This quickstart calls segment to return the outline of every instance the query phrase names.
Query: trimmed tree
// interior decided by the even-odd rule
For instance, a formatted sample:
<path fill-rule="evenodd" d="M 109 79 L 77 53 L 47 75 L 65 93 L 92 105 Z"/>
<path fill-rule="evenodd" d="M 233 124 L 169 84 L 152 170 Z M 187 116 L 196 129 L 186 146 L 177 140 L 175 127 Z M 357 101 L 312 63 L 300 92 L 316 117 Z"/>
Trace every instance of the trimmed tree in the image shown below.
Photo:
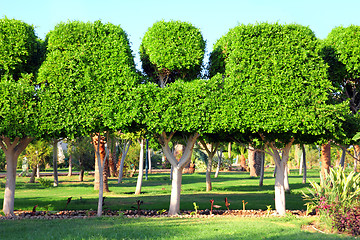
<path fill-rule="evenodd" d="M 3 210 L 6 216 L 10 216 L 14 214 L 14 201 L 17 159 L 19 155 L 39 132 L 39 127 L 37 103 L 36 94 L 34 84 L 37 69 L 40 63 L 41 53 L 41 44 L 35 34 L 33 27 L 19 20 L 5 18 L 0 20 L 0 107 L 0 147 L 4 152 L 6 157 L 7 171 L 3 205 Z"/>
<path fill-rule="evenodd" d="M 174 215 L 179 213 L 180 209 L 180 197 L 182 173 L 183 168 L 191 161 L 191 154 L 195 143 L 200 134 L 201 128 L 201 106 L 204 102 L 197 99 L 198 95 L 205 97 L 201 92 L 201 83 L 197 81 L 192 84 L 185 84 L 189 88 L 185 89 L 183 81 L 191 81 L 199 77 L 205 50 L 205 43 L 200 31 L 190 23 L 177 21 L 160 21 L 153 24 L 145 34 L 140 47 L 140 55 L 142 62 L 142 68 L 151 81 L 156 82 L 163 90 L 158 89 L 153 84 L 143 88 L 151 93 L 145 97 L 144 104 L 150 104 L 145 110 L 146 115 L 142 124 L 145 124 L 148 131 L 155 134 L 161 146 L 166 157 L 171 164 L 173 169 L 172 186 L 169 215 Z M 175 158 L 170 149 L 169 144 L 175 135 L 183 135 L 186 139 L 186 147 L 179 161 Z M 173 84 L 169 87 L 165 88 L 166 84 L 177 81 L 179 84 Z M 200 110 L 198 107 L 195 103 L 200 105 Z M 143 92 L 141 96 L 145 96 Z M 147 98 L 150 96 L 154 98 Z"/>
<path fill-rule="evenodd" d="M 106 143 L 101 133 L 123 129 L 130 125 L 133 118 L 129 112 L 123 111 L 125 105 L 130 105 L 126 100 L 126 95 L 139 81 L 139 77 L 135 70 L 135 66 L 127 35 L 120 27 L 109 23 L 104 24 L 99 21 L 92 23 L 85 23 L 77 21 L 59 24 L 47 35 L 47 56 L 39 71 L 39 78 L 42 84 L 41 103 L 41 118 L 44 123 L 43 128 L 53 137 L 65 136 L 71 139 L 92 134 L 96 144 L 95 148 L 98 162 L 100 185 L 102 181 L 102 176 L 104 161 L 100 154 L 100 145 Z M 102 205 L 102 188 L 99 188 L 99 196 L 98 215 L 101 215 Z M 122 118 L 114 119 L 114 113 L 120 113 Z"/>
<path fill-rule="evenodd" d="M 253 25 L 241 25 L 232 29 L 217 42 L 211 55 L 210 73 L 220 72 L 213 78 L 224 79 L 224 92 L 229 99 L 223 103 L 222 119 L 224 119 L 222 128 L 233 134 L 246 135 L 254 146 L 264 144 L 265 151 L 273 157 L 277 167 L 275 183 L 275 209 L 281 215 L 285 215 L 285 190 L 284 186 L 285 174 L 290 148 L 294 141 L 301 142 L 311 142 L 339 131 L 346 109 L 344 105 L 329 105 L 329 89 L 333 88 L 327 76 L 327 67 L 319 54 L 319 44 L 313 32 L 307 27 L 294 24 L 288 25 L 261 23 Z M 228 112 L 232 112 L 231 117 L 226 116 Z"/>

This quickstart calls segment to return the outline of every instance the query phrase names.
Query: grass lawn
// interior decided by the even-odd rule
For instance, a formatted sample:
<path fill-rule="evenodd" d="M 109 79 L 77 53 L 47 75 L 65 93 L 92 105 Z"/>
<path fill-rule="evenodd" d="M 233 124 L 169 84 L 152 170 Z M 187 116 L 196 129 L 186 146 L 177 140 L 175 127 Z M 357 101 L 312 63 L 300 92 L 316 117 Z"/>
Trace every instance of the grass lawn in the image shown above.
<path fill-rule="evenodd" d="M 272 176 L 272 168 L 265 172 L 264 186 L 258 187 L 259 178 L 249 178 L 249 173 L 243 172 L 222 172 L 217 179 L 213 178 L 213 191 L 209 192 L 205 192 L 205 173 L 184 174 L 183 178 L 181 202 L 181 209 L 188 210 L 193 210 L 193 202 L 196 202 L 200 209 L 210 209 L 209 199 L 215 199 L 215 204 L 223 206 L 221 209 L 226 209 L 224 205 L 224 198 L 227 197 L 230 203 L 230 209 L 242 209 L 242 200 L 248 203 L 245 209 L 266 209 L 266 205 L 271 205 L 274 209 L 274 184 L 275 180 Z M 66 177 L 68 176 L 59 176 L 60 185 L 56 188 L 53 187 L 45 188 L 38 183 L 30 184 L 28 177 L 17 177 L 17 181 L 15 197 L 15 210 L 32 210 L 33 206 L 38 205 L 37 210 L 64 210 L 68 198 L 72 196 L 72 200 L 67 209 L 71 210 L 84 209 L 97 209 L 97 204 L 98 192 L 93 190 L 93 176 L 85 176 L 84 182 L 78 182 L 78 176 Z M 109 188 L 111 192 L 105 194 L 106 197 L 104 209 L 119 210 L 124 210 L 129 209 L 133 206 L 136 206 L 135 202 L 139 199 L 143 201 L 142 209 L 168 209 L 171 189 L 171 182 L 169 179 L 169 174 L 150 174 L 148 181 L 143 180 L 142 194 L 137 196 L 133 194 L 135 190 L 137 177 L 125 179 L 123 183 L 118 186 L 117 179 L 113 178 L 109 179 Z M 302 177 L 298 175 L 297 170 L 293 170 L 289 177 L 291 193 L 286 195 L 286 203 L 287 209 L 305 209 L 301 191 L 307 191 L 308 184 L 302 184 Z M 308 170 L 308 179 L 311 180 L 319 181 L 319 170 Z M 0 178 L 0 203 L 2 203 L 4 192 L 5 182 L 5 178 Z M 52 180 L 52 177 L 45 178 Z"/>
<path fill-rule="evenodd" d="M 120 217 L 104 217 L 100 218 L 75 219 L 57 220 L 11 220 L 0 221 L 0 239 L 47 239 L 138 239 L 215 239 L 312 239 L 353 239 L 350 237 L 331 234 L 324 234 L 317 232 L 312 232 L 301 230 L 301 226 L 309 223 L 312 219 L 306 218 L 287 217 L 279 218 L 275 217 L 265 218 L 246 218 L 232 217 L 198 218 L 141 218 L 131 219 Z"/>

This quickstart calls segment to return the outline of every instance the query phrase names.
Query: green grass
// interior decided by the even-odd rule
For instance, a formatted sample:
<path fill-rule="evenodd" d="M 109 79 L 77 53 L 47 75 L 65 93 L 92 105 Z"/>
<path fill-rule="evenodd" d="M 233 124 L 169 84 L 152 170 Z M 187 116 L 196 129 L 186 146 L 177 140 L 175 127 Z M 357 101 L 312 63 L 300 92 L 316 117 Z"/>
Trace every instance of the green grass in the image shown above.
<path fill-rule="evenodd" d="M 24 220 L 0 221 L 0 239 L 65 239 L 211 239 L 300 239 L 351 239 L 349 237 L 332 234 L 325 234 L 301 230 L 301 226 L 309 223 L 313 219 L 305 218 L 288 217 L 278 218 L 274 217 L 270 218 L 244 218 L 232 217 L 210 218 L 206 219 L 202 218 L 143 218 L 131 219 L 119 217 L 105 217 L 101 218 L 74 219 L 58 220 Z"/>
<path fill-rule="evenodd" d="M 245 209 L 266 209 L 266 205 L 271 205 L 274 209 L 274 184 L 275 180 L 272 176 L 272 168 L 265 172 L 264 186 L 258 187 L 259 178 L 249 178 L 249 173 L 243 172 L 227 172 L 221 173 L 217 179 L 212 178 L 213 184 L 213 191 L 209 192 L 205 192 L 205 173 L 184 174 L 181 194 L 181 209 L 188 210 L 193 209 L 193 202 L 196 202 L 200 209 L 206 209 L 210 208 L 209 200 L 214 199 L 216 204 L 222 206 L 222 209 L 226 209 L 224 205 L 224 199 L 226 196 L 231 204 L 229 209 L 242 209 L 242 200 L 248 202 Z M 66 177 L 68 176 L 59 176 L 60 183 L 59 187 L 44 188 L 38 183 L 28 184 L 29 178 L 21 177 L 17 177 L 17 183 L 15 197 L 15 210 L 31 210 L 34 205 L 38 205 L 37 210 L 53 210 L 57 211 L 64 210 L 68 196 L 73 198 L 67 209 L 97 209 L 97 204 L 98 192 L 93 190 L 93 176 L 85 176 L 84 182 L 78 182 L 78 176 Z M 168 209 L 171 189 L 171 182 L 169 179 L 169 174 L 150 174 L 148 181 L 143 181 L 142 193 L 139 197 L 134 195 L 136 183 L 136 177 L 124 179 L 124 183 L 117 185 L 117 179 L 113 178 L 109 179 L 109 187 L 111 192 L 105 194 L 105 209 L 120 210 L 130 209 L 132 206 L 136 206 L 136 200 L 141 199 L 145 203 L 140 207 L 143 209 Z M 302 177 L 298 175 L 295 169 L 289 176 L 290 186 L 292 190 L 291 193 L 286 195 L 286 205 L 287 209 L 305 209 L 301 191 L 307 191 L 308 184 L 301 184 Z M 319 181 L 319 170 L 309 170 L 308 175 L 309 180 Z M 4 193 L 5 178 L 0 178 L 0 203 L 2 202 Z M 51 180 L 52 177 L 45 177 Z"/>

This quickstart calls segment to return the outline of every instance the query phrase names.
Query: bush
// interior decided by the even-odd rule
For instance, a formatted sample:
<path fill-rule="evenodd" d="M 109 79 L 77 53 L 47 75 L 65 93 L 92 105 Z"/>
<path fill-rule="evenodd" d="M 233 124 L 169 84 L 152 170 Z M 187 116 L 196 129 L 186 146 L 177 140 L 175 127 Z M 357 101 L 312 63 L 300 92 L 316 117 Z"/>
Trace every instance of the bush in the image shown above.
<path fill-rule="evenodd" d="M 48 188 L 52 186 L 52 181 L 48 179 L 42 178 L 38 178 L 39 183 L 43 186 L 43 187 Z"/>
<path fill-rule="evenodd" d="M 346 176 L 344 170 L 340 167 L 336 169 L 330 169 L 330 173 L 325 178 L 321 175 L 321 181 L 320 185 L 314 182 L 310 182 L 313 189 L 309 189 L 310 195 L 303 193 L 305 200 L 308 200 L 308 210 L 316 210 L 320 215 L 321 220 L 325 222 L 329 226 L 340 231 L 348 231 L 355 235 L 358 235 L 360 227 L 358 222 L 360 219 L 360 205 L 359 201 L 360 191 L 360 175 L 353 172 Z M 356 227 L 352 225 L 356 223 Z"/>

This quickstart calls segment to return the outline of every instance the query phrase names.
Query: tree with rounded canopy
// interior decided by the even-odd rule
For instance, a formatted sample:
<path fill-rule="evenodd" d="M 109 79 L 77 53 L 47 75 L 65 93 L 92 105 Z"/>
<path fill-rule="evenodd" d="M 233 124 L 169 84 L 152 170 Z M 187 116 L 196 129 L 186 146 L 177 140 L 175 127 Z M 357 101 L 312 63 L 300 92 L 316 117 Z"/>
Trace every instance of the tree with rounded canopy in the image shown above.
<path fill-rule="evenodd" d="M 60 23 L 47 36 L 47 53 L 46 58 L 39 71 L 39 79 L 41 83 L 41 120 L 45 124 L 41 125 L 51 138 L 57 138 L 65 136 L 71 139 L 92 134 L 98 161 L 99 177 L 99 194 L 98 215 L 101 215 L 102 205 L 102 193 L 103 189 L 102 172 L 106 151 L 102 147 L 100 152 L 100 145 L 106 144 L 106 139 L 101 135 L 105 132 L 120 130 L 130 127 L 133 117 L 132 112 L 126 112 L 124 106 L 129 104 L 126 99 L 127 94 L 139 81 L 139 76 L 136 72 L 134 60 L 126 33 L 118 26 L 109 23 L 105 24 L 99 21 L 92 23 L 85 23 L 76 21 L 65 23 Z M 113 119 L 114 113 L 119 113 L 122 118 Z"/>
<path fill-rule="evenodd" d="M 3 211 L 6 216 L 10 216 L 14 214 L 14 201 L 17 161 L 18 157 L 34 137 L 38 136 L 39 132 L 39 128 L 37 102 L 35 88 L 34 84 L 36 75 L 36 71 L 40 63 L 41 55 L 41 43 L 35 34 L 33 26 L 27 24 L 21 21 L 13 19 L 4 18 L 0 20 L 0 119 L 0 146 L 6 156 L 7 171 L 6 182 L 3 204 Z"/>
<path fill-rule="evenodd" d="M 199 77 L 201 70 L 204 56 L 205 46 L 205 42 L 200 31 L 190 23 L 178 21 L 168 21 L 170 22 L 160 21 L 153 24 L 144 35 L 140 48 L 140 55 L 142 63 L 142 67 L 144 71 L 154 82 L 158 83 L 160 87 L 165 87 L 167 83 L 173 82 L 177 79 L 187 80 L 190 81 Z"/>
<path fill-rule="evenodd" d="M 223 80 L 223 92 L 227 100 L 223 101 L 221 114 L 217 115 L 222 119 L 222 128 L 231 134 L 246 137 L 253 146 L 265 146 L 265 151 L 273 157 L 277 167 L 275 183 L 275 209 L 281 215 L 285 214 L 285 194 L 284 187 L 285 171 L 291 145 L 295 142 L 304 143 L 313 142 L 322 138 L 326 139 L 335 134 L 342 134 L 341 125 L 347 112 L 344 104 L 336 105 L 330 104 L 329 95 L 332 85 L 327 76 L 327 66 L 319 54 L 319 43 L 314 34 L 308 27 L 294 24 L 287 25 L 263 23 L 252 25 L 240 25 L 232 29 L 215 44 L 214 51 L 211 55 L 210 72 L 214 79 Z"/>
<path fill-rule="evenodd" d="M 205 43 L 200 31 L 190 23 L 177 21 L 160 21 L 153 24 L 145 34 L 140 47 L 140 54 L 144 71 L 150 79 L 158 84 L 160 88 L 157 87 L 152 83 L 138 89 L 139 93 L 143 97 L 140 102 L 138 108 L 143 109 L 140 124 L 144 125 L 148 132 L 154 134 L 158 140 L 162 148 L 163 152 L 173 167 L 172 187 L 169 211 L 169 215 L 175 215 L 179 213 L 180 209 L 180 197 L 182 174 L 182 170 L 191 159 L 191 155 L 195 142 L 201 133 L 207 130 L 207 123 L 209 111 L 205 111 L 208 107 L 209 102 L 206 102 L 206 96 L 207 90 L 206 82 L 199 80 L 195 80 L 200 74 L 203 59 L 205 51 Z M 175 158 L 170 149 L 169 144 L 172 139 L 179 137 L 185 138 L 186 146 L 184 151 L 179 161 Z M 165 87 L 169 82 L 174 82 L 166 87 Z"/>
<path fill-rule="evenodd" d="M 347 27 L 342 26 L 334 28 L 323 42 L 322 55 L 324 59 L 330 67 L 329 72 L 330 79 L 337 88 L 334 94 L 336 100 L 342 102 L 346 102 L 348 103 L 353 116 L 348 118 L 347 138 L 337 139 L 336 142 L 342 142 L 342 144 L 354 144 L 355 150 L 355 155 L 359 157 L 360 151 L 360 147 L 352 139 L 354 135 L 359 129 L 359 122 L 355 119 L 359 119 L 360 101 L 360 26 L 351 25 Z"/>

